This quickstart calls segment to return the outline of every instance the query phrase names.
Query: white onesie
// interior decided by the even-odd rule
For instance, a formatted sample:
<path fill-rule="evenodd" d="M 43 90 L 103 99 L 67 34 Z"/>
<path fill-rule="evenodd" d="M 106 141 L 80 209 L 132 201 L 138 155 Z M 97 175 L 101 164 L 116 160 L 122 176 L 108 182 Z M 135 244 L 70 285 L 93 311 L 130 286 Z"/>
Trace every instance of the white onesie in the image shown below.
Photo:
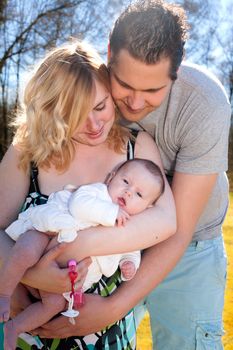
<path fill-rule="evenodd" d="M 52 193 L 49 197 L 47 203 L 37 206 L 28 208 L 27 210 L 19 214 L 18 219 L 9 226 L 6 230 L 7 234 L 14 240 L 17 240 L 20 235 L 31 229 L 35 229 L 42 232 L 58 232 L 58 242 L 71 242 L 76 238 L 79 230 L 99 225 L 108 226 L 114 226 L 116 222 L 119 206 L 113 202 L 108 192 L 107 185 L 100 183 L 89 184 L 82 186 L 73 192 L 67 189 Z M 109 278 L 116 271 L 119 265 L 126 261 L 132 261 L 137 269 L 140 263 L 140 251 L 123 254 L 119 254 L 104 256 L 92 257 L 92 263 L 89 267 L 88 273 L 83 287 L 84 291 L 90 288 L 92 284 L 97 282 L 101 278 L 102 274 Z"/>

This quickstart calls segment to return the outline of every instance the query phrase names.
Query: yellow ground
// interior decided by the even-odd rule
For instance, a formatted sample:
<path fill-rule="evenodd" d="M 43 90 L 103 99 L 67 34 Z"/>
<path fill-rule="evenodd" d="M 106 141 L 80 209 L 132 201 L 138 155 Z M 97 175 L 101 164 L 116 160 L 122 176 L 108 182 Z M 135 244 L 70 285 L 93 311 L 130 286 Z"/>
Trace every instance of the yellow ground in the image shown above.
<path fill-rule="evenodd" d="M 227 285 L 225 299 L 224 318 L 224 322 L 225 334 L 223 338 L 224 350 L 233 350 L 233 191 L 230 194 L 230 205 L 224 225 L 224 239 L 226 246 L 227 253 L 228 259 L 228 266 Z M 150 315 L 146 314 L 138 330 L 137 343 L 137 350 L 152 350 L 152 343 L 150 330 L 149 323 L 149 316 Z"/>
<path fill-rule="evenodd" d="M 228 266 L 227 287 L 225 297 L 224 320 L 224 326 L 226 333 L 223 338 L 224 350 L 233 350 L 233 192 L 231 192 L 230 197 L 230 206 L 228 212 L 227 217 L 224 224 L 224 239 L 226 246 L 227 253 L 228 259 Z"/>

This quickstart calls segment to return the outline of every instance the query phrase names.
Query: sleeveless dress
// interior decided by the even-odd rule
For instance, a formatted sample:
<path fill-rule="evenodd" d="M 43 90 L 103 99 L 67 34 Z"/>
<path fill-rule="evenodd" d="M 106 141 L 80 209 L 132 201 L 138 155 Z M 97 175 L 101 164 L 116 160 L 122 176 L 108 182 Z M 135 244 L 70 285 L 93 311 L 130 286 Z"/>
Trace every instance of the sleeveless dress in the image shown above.
<path fill-rule="evenodd" d="M 132 350 L 136 349 L 136 327 L 134 315 L 134 311 L 132 308 L 125 317 L 101 331 L 87 336 L 80 337 L 76 336 L 63 339 L 46 339 L 37 337 L 33 337 L 27 333 L 20 334 L 17 344 L 17 350 L 88 350 Z M 32 165 L 31 167 L 30 186 L 29 192 L 21 211 L 25 210 L 29 207 L 46 203 L 48 196 L 41 193 L 39 188 L 37 179 L 38 173 L 38 169 Z M 103 276 L 98 283 L 96 283 L 85 293 L 96 293 L 104 297 L 108 296 L 121 284 L 120 271 L 119 269 L 109 278 Z M 137 130 L 131 132 L 133 137 L 128 140 L 127 147 L 127 159 L 131 159 L 134 158 L 134 152 L 135 140 L 137 136 Z"/>

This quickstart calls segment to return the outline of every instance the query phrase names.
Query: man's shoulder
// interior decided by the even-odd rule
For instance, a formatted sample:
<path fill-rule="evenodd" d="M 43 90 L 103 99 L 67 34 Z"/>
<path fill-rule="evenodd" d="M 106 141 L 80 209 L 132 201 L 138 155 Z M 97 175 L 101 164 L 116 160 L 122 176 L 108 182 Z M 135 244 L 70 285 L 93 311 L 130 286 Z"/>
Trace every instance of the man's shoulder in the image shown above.
<path fill-rule="evenodd" d="M 186 80 L 192 82 L 204 80 L 204 81 L 219 85 L 221 86 L 221 84 L 218 78 L 208 69 L 204 66 L 192 63 L 188 61 L 184 61 L 181 65 L 178 71 L 178 79 L 181 79 Z"/>
<path fill-rule="evenodd" d="M 174 85 L 175 85 L 180 89 L 190 90 L 190 92 L 193 92 L 215 100 L 222 99 L 227 100 L 227 95 L 225 90 L 219 79 L 209 70 L 203 66 L 195 64 L 188 62 L 183 62 L 178 72 L 178 78 Z"/>

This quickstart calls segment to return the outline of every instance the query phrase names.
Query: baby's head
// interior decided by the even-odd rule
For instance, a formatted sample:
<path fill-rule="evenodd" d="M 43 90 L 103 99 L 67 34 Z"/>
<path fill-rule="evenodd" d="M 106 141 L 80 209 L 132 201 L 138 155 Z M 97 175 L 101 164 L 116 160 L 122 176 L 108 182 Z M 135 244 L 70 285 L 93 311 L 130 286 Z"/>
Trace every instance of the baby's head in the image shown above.
<path fill-rule="evenodd" d="M 133 215 L 141 212 L 154 204 L 164 191 L 165 184 L 163 175 L 160 169 L 156 164 L 149 160 L 136 158 L 125 162 L 113 173 L 108 181 L 108 191 L 114 203 L 116 203 L 129 214 Z"/>

